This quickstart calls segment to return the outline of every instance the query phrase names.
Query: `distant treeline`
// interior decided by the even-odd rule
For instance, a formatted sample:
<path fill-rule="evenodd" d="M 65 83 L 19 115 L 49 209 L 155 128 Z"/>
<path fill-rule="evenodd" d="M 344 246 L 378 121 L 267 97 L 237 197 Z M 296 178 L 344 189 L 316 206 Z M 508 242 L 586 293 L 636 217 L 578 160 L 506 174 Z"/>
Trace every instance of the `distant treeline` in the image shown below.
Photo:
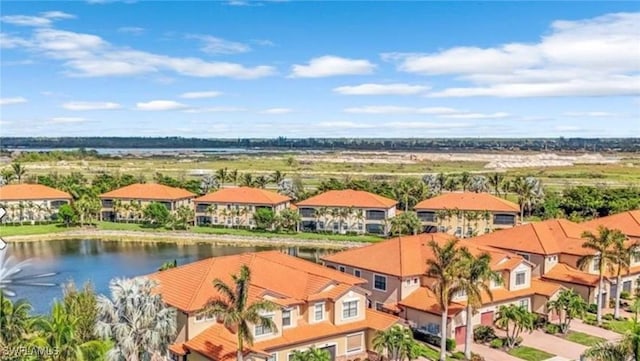
<path fill-rule="evenodd" d="M 212 139 L 169 137 L 62 137 L 58 138 L 2 137 L 0 141 L 0 148 L 84 148 L 88 149 L 97 148 L 253 148 L 292 150 L 359 150 L 416 151 L 420 150 L 433 151 L 552 151 L 611 151 L 640 152 L 640 138 L 470 138 L 398 138 L 394 139 L 372 138 L 293 138 L 282 137 L 266 139 Z"/>

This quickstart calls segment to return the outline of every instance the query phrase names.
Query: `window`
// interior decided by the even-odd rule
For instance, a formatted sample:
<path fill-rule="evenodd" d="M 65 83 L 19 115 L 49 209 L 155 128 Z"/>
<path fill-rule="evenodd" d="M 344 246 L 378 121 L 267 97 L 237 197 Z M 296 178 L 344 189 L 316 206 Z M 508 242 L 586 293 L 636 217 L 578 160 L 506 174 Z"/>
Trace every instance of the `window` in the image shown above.
<path fill-rule="evenodd" d="M 422 212 L 417 212 L 417 215 L 420 220 L 424 222 L 434 222 L 436 221 L 436 217 L 435 212 L 427 211 L 420 211 Z"/>
<path fill-rule="evenodd" d="M 515 215 L 498 214 L 493 216 L 493 224 L 500 225 L 514 225 L 515 223 Z"/>
<path fill-rule="evenodd" d="M 354 353 L 362 351 L 363 347 L 362 339 L 363 333 L 358 333 L 360 334 L 348 335 L 347 336 L 347 353 Z"/>
<path fill-rule="evenodd" d="M 446 230 L 445 226 L 438 226 L 438 232 L 445 232 Z"/>
<path fill-rule="evenodd" d="M 386 291 L 386 287 L 387 279 L 385 276 L 379 275 L 375 274 L 377 275 L 374 275 L 374 289 L 384 291 Z"/>
<path fill-rule="evenodd" d="M 453 298 L 461 298 L 466 297 L 466 292 L 464 290 L 460 290 L 458 291 L 453 294 Z"/>
<path fill-rule="evenodd" d="M 595 258 L 593 259 L 592 270 L 594 271 L 598 271 L 599 269 L 600 264 L 600 260 L 599 258 Z"/>
<path fill-rule="evenodd" d="M 428 323 L 426 327 L 427 332 L 434 335 L 438 335 L 440 332 L 440 325 L 436 323 Z"/>
<path fill-rule="evenodd" d="M 205 319 L 205 315 L 202 313 L 200 313 L 195 316 L 195 322 L 203 322 Z"/>
<path fill-rule="evenodd" d="M 519 306 L 527 310 L 528 310 L 529 306 L 529 300 L 527 299 L 523 299 L 519 301 Z"/>
<path fill-rule="evenodd" d="M 343 302 L 343 313 L 342 318 L 345 319 L 353 318 L 358 316 L 358 303 L 357 299 L 352 301 L 347 301 Z"/>
<path fill-rule="evenodd" d="M 413 279 L 413 283 L 416 284 L 418 284 L 419 279 L 417 277 Z"/>
<path fill-rule="evenodd" d="M 380 224 L 374 224 L 366 224 L 365 227 L 365 231 L 366 233 L 375 234 L 384 234 L 385 232 L 385 230 L 384 225 Z"/>
<path fill-rule="evenodd" d="M 365 214 L 366 221 L 367 220 L 384 220 L 385 218 L 385 211 L 375 210 L 367 210 Z"/>
<path fill-rule="evenodd" d="M 633 262 L 636 263 L 640 262 L 640 251 L 636 250 L 634 250 L 633 257 Z"/>
<path fill-rule="evenodd" d="M 377 302 L 375 302 L 375 309 L 378 311 L 383 311 L 383 303 Z"/>
<path fill-rule="evenodd" d="M 357 225 L 357 229 L 360 230 L 362 230 L 364 226 L 362 223 L 358 223 Z"/>
<path fill-rule="evenodd" d="M 461 236 L 462 234 L 462 227 L 456 227 L 455 235 L 457 236 Z"/>
<path fill-rule="evenodd" d="M 409 286 L 411 283 L 411 279 L 407 279 L 406 281 L 406 285 Z"/>
<path fill-rule="evenodd" d="M 339 271 L 344 273 L 346 270 L 344 266 L 339 266 Z"/>
<path fill-rule="evenodd" d="M 355 277 L 361 277 L 361 271 L 357 269 L 354 269 L 353 272 Z"/>
<path fill-rule="evenodd" d="M 519 286 L 520 285 L 524 285 L 526 280 L 526 272 L 518 272 L 517 274 L 516 272 L 516 277 L 515 284 Z"/>
<path fill-rule="evenodd" d="M 282 314 L 282 326 L 285 327 L 291 326 L 291 309 L 283 309 Z"/>
<path fill-rule="evenodd" d="M 259 336 L 266 335 L 272 333 L 272 332 L 271 328 L 267 327 L 263 327 L 262 325 L 256 325 L 255 328 L 254 332 L 255 336 Z M 264 316 L 266 317 L 273 318 L 272 316 Z"/>
<path fill-rule="evenodd" d="M 277 353 L 272 353 L 267 359 L 266 361 L 277 361 Z"/>
<path fill-rule="evenodd" d="M 324 318 L 324 303 L 316 303 L 314 306 L 314 320 L 317 321 L 322 321 Z"/>
<path fill-rule="evenodd" d="M 520 253 L 516 252 L 516 254 L 520 255 L 523 258 L 528 261 L 530 261 L 530 255 L 526 253 Z"/>

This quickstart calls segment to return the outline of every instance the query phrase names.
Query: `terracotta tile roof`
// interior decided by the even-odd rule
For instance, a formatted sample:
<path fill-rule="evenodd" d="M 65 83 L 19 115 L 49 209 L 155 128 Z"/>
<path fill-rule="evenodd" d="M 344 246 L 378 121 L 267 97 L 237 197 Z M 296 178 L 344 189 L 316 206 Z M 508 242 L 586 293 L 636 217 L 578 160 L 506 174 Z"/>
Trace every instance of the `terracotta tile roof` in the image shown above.
<path fill-rule="evenodd" d="M 101 198 L 128 199 L 159 200 L 177 200 L 195 197 L 195 194 L 180 188 L 171 187 L 159 184 L 149 183 L 142 184 L 138 183 L 127 186 L 108 192 L 104 193 L 99 196 Z"/>
<path fill-rule="evenodd" d="M 483 211 L 485 210 L 497 212 L 520 212 L 519 205 L 506 200 L 492 195 L 488 193 L 458 192 L 446 193 L 420 202 L 413 208 L 417 210 L 431 210 L 454 209 L 474 211 Z"/>
<path fill-rule="evenodd" d="M 435 295 L 428 287 L 420 287 L 402 300 L 398 302 L 398 306 L 403 307 L 407 307 L 441 316 L 442 312 Z M 453 302 L 449 305 L 448 312 L 448 317 L 452 317 L 464 310 L 465 306 L 463 303 Z"/>
<path fill-rule="evenodd" d="M 297 327 L 283 330 L 281 337 L 271 339 L 254 343 L 254 348 L 269 351 L 270 349 L 279 348 L 289 345 L 293 345 L 304 342 L 308 342 L 317 339 L 326 338 L 327 336 L 344 334 L 368 329 L 375 330 L 384 330 L 399 322 L 397 317 L 381 312 L 370 309 L 366 309 L 366 315 L 364 320 L 347 323 L 339 325 L 336 325 L 328 321 L 317 323 L 309 324 L 305 322 L 301 323 L 299 322 Z"/>
<path fill-rule="evenodd" d="M 440 244 L 442 244 L 455 237 L 444 233 L 424 233 L 413 236 L 399 237 L 363 247 L 353 248 L 320 258 L 328 262 L 346 265 L 383 274 L 404 277 L 424 274 L 427 269 L 426 261 L 432 257 L 432 252 L 428 244 L 433 240 Z M 492 269 L 497 270 L 511 269 L 523 262 L 523 258 L 517 255 L 494 248 L 485 246 L 481 246 L 467 240 L 461 240 L 458 245 L 466 247 L 475 255 L 486 252 L 492 256 Z"/>
<path fill-rule="evenodd" d="M 629 237 L 640 237 L 640 210 L 634 210 L 594 219 L 583 223 L 583 225 L 595 229 L 599 226 L 603 226 L 612 229 L 617 229 L 621 231 Z"/>
<path fill-rule="evenodd" d="M 215 324 L 194 337 L 183 344 L 183 348 L 193 352 L 199 353 L 212 360 L 220 361 L 233 360 L 237 360 L 237 336 L 226 328 L 221 324 Z M 269 355 L 254 347 L 248 347 L 245 343 L 244 354 L 247 355 L 253 353 L 258 354 Z"/>
<path fill-rule="evenodd" d="M 258 188 L 246 187 L 239 187 L 235 188 L 224 188 L 214 192 L 205 195 L 195 199 L 194 202 L 203 203 L 231 203 L 250 204 L 271 205 L 275 205 L 289 201 L 290 198 L 268 190 Z"/>
<path fill-rule="evenodd" d="M 390 208 L 396 205 L 398 202 L 392 199 L 386 198 L 366 191 L 348 190 L 331 190 L 299 202 L 295 205 L 299 207 L 304 206 L 327 207 L 344 207 L 367 208 Z"/>
<path fill-rule="evenodd" d="M 18 201 L 23 200 L 27 201 L 44 200 L 70 200 L 72 199 L 71 195 L 67 193 L 54 188 L 38 184 L 13 184 L 0 187 L 0 201 Z"/>
<path fill-rule="evenodd" d="M 564 219 L 556 219 L 539 222 L 536 222 L 497 231 L 468 239 L 475 243 L 508 250 L 545 255 L 564 253 L 576 255 L 581 255 L 590 254 L 591 251 L 583 248 L 584 239 L 581 238 L 581 234 L 586 228 L 583 226 Z"/>
<path fill-rule="evenodd" d="M 489 304 L 532 295 L 536 294 L 541 295 L 549 298 L 564 287 L 560 284 L 538 278 L 532 278 L 530 287 L 528 288 L 516 290 L 509 290 L 505 288 L 501 288 L 492 290 L 493 301 L 487 293 L 483 293 L 482 298 L 483 304 Z"/>
<path fill-rule="evenodd" d="M 558 263 L 552 268 L 543 275 L 542 277 L 546 279 L 565 282 L 583 285 L 592 286 L 597 285 L 599 281 L 599 276 L 597 275 L 587 273 L 563 263 Z"/>
<path fill-rule="evenodd" d="M 179 355 L 186 355 L 188 351 L 189 350 L 185 347 L 185 343 L 174 343 L 169 346 L 169 350 L 173 353 Z"/>
<path fill-rule="evenodd" d="M 158 292 L 162 295 L 165 302 L 178 309 L 188 312 L 201 310 L 209 299 L 219 296 L 211 284 L 216 277 L 227 283 L 231 283 L 231 274 L 237 273 L 242 265 L 246 264 L 252 272 L 249 294 L 250 298 L 263 298 L 267 294 L 277 298 L 303 300 L 309 296 L 320 292 L 331 283 L 354 285 L 364 284 L 365 280 L 307 261 L 275 251 L 262 252 L 210 258 L 149 275 L 148 277 L 159 281 Z"/>
<path fill-rule="evenodd" d="M 334 300 L 340 297 L 357 286 L 346 284 L 340 284 L 332 287 L 327 290 L 311 295 L 307 297 L 307 301 L 314 301 L 321 300 L 325 299 Z M 364 293 L 367 293 L 367 291 L 363 289 L 359 290 Z"/>

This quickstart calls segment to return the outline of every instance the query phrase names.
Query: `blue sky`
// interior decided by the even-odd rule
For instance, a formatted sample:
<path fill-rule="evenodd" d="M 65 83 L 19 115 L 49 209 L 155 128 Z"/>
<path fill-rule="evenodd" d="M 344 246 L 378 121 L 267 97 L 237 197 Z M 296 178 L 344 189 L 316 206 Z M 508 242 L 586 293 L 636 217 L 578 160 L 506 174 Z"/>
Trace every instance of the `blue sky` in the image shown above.
<path fill-rule="evenodd" d="M 571 136 L 586 137 L 640 136 L 640 2 L 298 2 L 294 1 L 228 2 L 118 2 L 93 0 L 88 2 L 1 2 L 0 134 L 4 136 L 157 136 L 233 137 L 506 137 Z"/>

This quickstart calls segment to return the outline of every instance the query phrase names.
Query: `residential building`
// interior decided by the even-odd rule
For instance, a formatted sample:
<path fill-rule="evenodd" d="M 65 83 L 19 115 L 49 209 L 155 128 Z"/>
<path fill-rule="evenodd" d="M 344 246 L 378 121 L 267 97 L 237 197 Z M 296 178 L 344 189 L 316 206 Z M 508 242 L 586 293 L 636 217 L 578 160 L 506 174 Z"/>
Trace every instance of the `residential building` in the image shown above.
<path fill-rule="evenodd" d="M 343 234 L 352 233 L 363 234 L 367 233 L 384 235 L 388 234 L 390 227 L 389 220 L 396 215 L 396 207 L 397 201 L 364 191 L 350 190 L 332 190 L 320 194 L 297 203 L 298 210 L 301 217 L 301 230 L 306 231 L 326 231 Z"/>
<path fill-rule="evenodd" d="M 48 221 L 55 217 L 60 206 L 71 203 L 72 199 L 72 195 L 54 188 L 38 184 L 11 184 L 0 187 L 0 206 L 5 209 L 7 213 L 2 219 L 2 223 L 23 222 L 37 222 Z"/>
<path fill-rule="evenodd" d="M 177 334 L 175 342 L 170 348 L 175 360 L 185 361 L 220 360 L 236 360 L 237 336 L 214 318 L 207 318 L 202 312 L 208 301 L 221 296 L 212 285 L 214 279 L 219 279 L 228 284 L 232 283 L 231 275 L 238 273 L 241 266 L 246 264 L 252 272 L 248 293 L 248 303 L 258 300 L 269 300 L 278 305 L 278 309 L 266 316 L 272 317 L 277 329 L 270 329 L 251 324 L 250 329 L 254 338 L 254 345 L 244 345 L 245 359 L 253 361 L 288 361 L 294 350 L 304 350 L 314 346 L 328 351 L 332 360 L 364 359 L 372 349 L 372 339 L 377 331 L 384 330 L 398 322 L 398 318 L 366 307 L 367 292 L 363 287 L 366 281 L 360 278 L 329 269 L 318 264 L 310 262 L 275 251 L 261 252 L 211 258 L 153 274 L 147 276 L 159 283 L 158 291 L 168 305 L 177 309 Z"/>
<path fill-rule="evenodd" d="M 139 221 L 143 219 L 142 211 L 149 203 L 156 202 L 163 204 L 168 210 L 175 211 L 178 207 L 185 206 L 191 207 L 191 201 L 196 195 L 184 189 L 151 183 L 138 183 L 123 187 L 101 194 L 99 197 L 101 201 L 101 209 L 100 216 L 101 220 L 110 221 Z"/>
<path fill-rule="evenodd" d="M 209 225 L 207 224 L 230 226 L 240 226 L 254 228 L 255 224 L 253 217 L 254 213 L 260 209 L 269 209 L 275 215 L 290 207 L 290 198 L 269 190 L 249 187 L 238 187 L 236 188 L 224 188 L 195 199 L 193 202 L 195 207 L 196 217 L 195 221 L 197 225 Z"/>
<path fill-rule="evenodd" d="M 398 315 L 416 327 L 433 334 L 440 334 L 440 317 L 442 313 L 435 296 L 431 290 L 433 280 L 425 276 L 428 269 L 427 260 L 433 259 L 433 253 L 429 243 L 433 241 L 442 245 L 454 237 L 443 233 L 423 233 L 419 235 L 395 238 L 364 247 L 351 249 L 321 258 L 325 265 L 345 273 L 361 277 L 368 281 L 365 286 L 370 293 L 369 299 L 371 307 Z M 557 283 L 542 279 L 534 273 L 534 265 L 518 255 L 491 247 L 477 245 L 467 240 L 460 240 L 459 245 L 467 248 L 473 254 L 489 253 L 491 257 L 491 268 L 501 275 L 503 282 L 491 282 L 492 300 L 487 294 L 483 295 L 482 305 L 473 319 L 474 325 L 482 324 L 492 325 L 498 308 L 502 305 L 517 304 L 542 315 L 547 315 L 546 303 L 549 299 L 553 299 L 563 287 Z M 446 337 L 455 338 L 459 343 L 464 341 L 466 330 L 466 294 L 456 294 L 450 307 Z"/>
<path fill-rule="evenodd" d="M 435 232 L 447 233 L 464 238 L 491 232 L 495 230 L 513 227 L 517 224 L 520 209 L 518 205 L 506 200 L 487 193 L 461 192 L 445 193 L 419 202 L 414 208 L 424 227 L 424 231 L 428 233 Z"/>
<path fill-rule="evenodd" d="M 539 274 L 542 278 L 563 284 L 566 288 L 572 288 L 590 303 L 595 303 L 598 292 L 598 264 L 594 261 L 582 270 L 578 268 L 578 262 L 581 257 L 595 254 L 595 252 L 582 247 L 585 240 L 582 236 L 587 227 L 564 219 L 555 219 L 539 222 L 535 222 L 468 239 L 473 243 L 515 252 L 535 265 L 534 273 Z M 637 278 L 640 273 L 640 258 L 632 260 L 631 272 L 623 278 L 623 290 L 631 291 L 632 281 Z M 608 295 L 614 296 L 616 289 L 610 290 L 611 278 L 605 281 L 603 300 L 608 300 Z M 602 305 L 608 305 L 605 301 Z"/>
<path fill-rule="evenodd" d="M 601 226 L 612 229 L 618 229 L 628 237 L 631 239 L 640 241 L 640 210 L 632 210 L 604 217 L 596 218 L 581 224 L 584 226 L 591 229 L 595 232 L 599 226 Z"/>

